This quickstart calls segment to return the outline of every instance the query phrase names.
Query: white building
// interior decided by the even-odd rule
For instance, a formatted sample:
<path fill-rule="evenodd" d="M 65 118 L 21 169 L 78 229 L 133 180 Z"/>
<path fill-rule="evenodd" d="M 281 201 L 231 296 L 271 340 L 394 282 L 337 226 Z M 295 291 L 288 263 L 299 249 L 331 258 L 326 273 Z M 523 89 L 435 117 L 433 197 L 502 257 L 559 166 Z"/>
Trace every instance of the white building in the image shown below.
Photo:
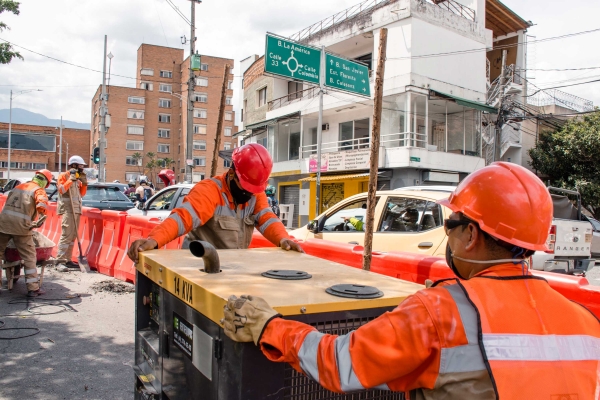
<path fill-rule="evenodd" d="M 385 67 L 378 187 L 384 189 L 423 184 L 456 184 L 467 174 L 485 166 L 493 145 L 493 125 L 486 122 L 495 119 L 496 108 L 486 104 L 491 83 L 500 73 L 497 63 L 487 58 L 497 52 L 489 51 L 497 44 L 512 43 L 505 60 L 524 68 L 524 31 L 530 25 L 497 0 L 367 0 L 298 32 L 290 38 L 308 45 L 325 47 L 327 51 L 364 62 L 373 70 L 377 64 L 377 52 L 380 28 L 388 28 L 387 53 Z M 243 129 L 237 134 L 245 143 L 258 142 L 268 148 L 274 159 L 272 183 L 277 186 L 280 204 L 295 204 L 294 225 L 306 223 L 315 213 L 315 162 L 318 108 L 318 87 L 264 75 L 264 57 L 252 56 L 241 62 L 244 75 L 242 103 Z M 323 211 L 342 199 L 367 190 L 368 159 L 373 112 L 373 100 L 327 89 L 324 97 L 322 150 L 324 157 L 319 210 Z M 371 86 L 375 80 L 371 71 Z"/>

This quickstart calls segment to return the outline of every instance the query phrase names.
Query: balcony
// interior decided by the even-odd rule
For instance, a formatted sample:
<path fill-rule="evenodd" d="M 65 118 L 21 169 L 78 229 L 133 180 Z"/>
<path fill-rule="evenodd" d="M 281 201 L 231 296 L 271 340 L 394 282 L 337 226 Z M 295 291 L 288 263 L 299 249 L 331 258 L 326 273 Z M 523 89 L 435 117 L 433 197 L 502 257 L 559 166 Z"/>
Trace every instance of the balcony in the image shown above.
<path fill-rule="evenodd" d="M 380 140 L 380 146 L 385 148 L 404 147 L 412 147 L 427 148 L 427 140 L 426 135 L 412 132 L 406 132 L 402 133 L 394 133 L 381 135 Z M 367 137 L 343 140 L 322 143 L 321 148 L 322 154 L 326 153 L 355 150 L 365 150 L 371 148 L 371 138 Z M 300 148 L 301 158 L 308 158 L 312 155 L 317 154 L 317 144 L 304 145 Z"/>
<path fill-rule="evenodd" d="M 310 99 L 318 96 L 319 92 L 319 87 L 313 87 L 295 92 L 268 102 L 268 111 L 272 111 L 279 108 L 298 102 L 305 99 Z"/>

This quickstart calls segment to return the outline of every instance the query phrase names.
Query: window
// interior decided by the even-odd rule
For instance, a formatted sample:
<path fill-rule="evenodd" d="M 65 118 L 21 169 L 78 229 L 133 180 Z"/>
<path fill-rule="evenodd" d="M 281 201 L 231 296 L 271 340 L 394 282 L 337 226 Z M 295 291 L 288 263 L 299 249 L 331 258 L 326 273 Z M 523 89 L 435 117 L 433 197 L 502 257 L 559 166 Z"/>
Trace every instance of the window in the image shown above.
<path fill-rule="evenodd" d="M 420 232 L 430 230 L 442 226 L 442 213 L 439 205 L 433 202 L 421 199 L 401 197 L 392 197 L 388 199 L 382 220 L 378 230 L 380 232 Z"/>
<path fill-rule="evenodd" d="M 137 104 L 145 104 L 145 98 L 141 97 L 129 96 L 128 99 L 128 103 Z"/>
<path fill-rule="evenodd" d="M 223 162 L 225 168 L 230 168 L 232 164 L 232 162 L 228 160 L 224 160 L 224 164 Z"/>
<path fill-rule="evenodd" d="M 106 200 L 111 201 L 115 201 L 124 202 L 128 201 L 127 197 L 125 196 L 123 192 L 116 187 L 112 188 L 109 188 L 101 186 L 99 187 L 89 186 L 87 192 L 84 197 L 85 200 L 98 201 Z"/>
<path fill-rule="evenodd" d="M 340 150 L 347 150 L 367 148 L 369 147 L 369 119 L 351 121 L 340 123 L 339 128 L 339 140 L 341 143 Z"/>
<path fill-rule="evenodd" d="M 126 172 L 125 175 L 125 180 L 128 181 L 132 180 L 137 181 L 139 173 L 133 172 Z"/>
<path fill-rule="evenodd" d="M 160 73 L 160 77 L 167 78 L 172 78 L 172 71 L 161 70 Z"/>
<path fill-rule="evenodd" d="M 303 93 L 298 93 L 302 91 L 303 85 L 303 84 L 299 82 L 289 81 L 288 84 L 288 101 L 301 98 Z"/>
<path fill-rule="evenodd" d="M 226 105 L 232 105 L 232 98 L 228 96 L 226 98 Z"/>
<path fill-rule="evenodd" d="M 136 161 L 133 157 L 129 156 L 127 156 L 126 159 L 126 165 L 135 166 L 141 166 L 142 164 L 142 159 L 138 159 L 136 163 Z"/>
<path fill-rule="evenodd" d="M 231 136 L 232 132 L 231 133 L 231 129 L 230 127 L 226 127 L 225 129 L 224 127 L 224 136 Z"/>
<path fill-rule="evenodd" d="M 194 93 L 194 99 L 193 101 L 197 102 L 206 103 L 207 101 L 207 94 L 203 93 Z"/>
<path fill-rule="evenodd" d="M 169 99 L 159 99 L 159 107 L 162 108 L 171 108 L 171 100 Z"/>
<path fill-rule="evenodd" d="M 257 91 L 258 97 L 258 107 L 262 107 L 262 106 L 266 105 L 267 101 L 267 88 L 265 87 Z"/>
<path fill-rule="evenodd" d="M 206 78 L 201 77 L 197 77 L 196 80 L 196 85 L 198 86 L 207 87 L 208 85 L 208 79 Z"/>
<path fill-rule="evenodd" d="M 128 118 L 131 119 L 144 119 L 144 110 L 141 110 L 129 109 L 127 115 Z"/>
<path fill-rule="evenodd" d="M 231 121 L 232 119 L 232 112 L 225 112 L 225 120 L 227 121 Z"/>
<path fill-rule="evenodd" d="M 126 149 L 129 150 L 143 150 L 144 141 L 129 141 L 129 139 L 126 143 Z"/>
<path fill-rule="evenodd" d="M 160 153 L 170 153 L 170 145 L 166 144 L 158 144 L 157 152 Z"/>
<path fill-rule="evenodd" d="M 204 140 L 200 140 L 198 141 L 193 141 L 193 149 L 196 150 L 206 150 L 206 141 Z"/>
<path fill-rule="evenodd" d="M 194 124 L 194 134 L 206 134 L 206 125 L 200 125 Z"/>
<path fill-rule="evenodd" d="M 138 135 L 143 135 L 144 133 L 144 127 L 142 126 L 132 125 L 128 125 L 127 128 L 127 134 Z"/>
<path fill-rule="evenodd" d="M 162 92 L 166 92 L 171 93 L 172 91 L 172 86 L 173 85 L 169 84 L 160 83 L 159 86 L 159 91 Z"/>
<path fill-rule="evenodd" d="M 367 201 L 366 197 L 362 199 L 348 204 L 342 208 L 335 211 L 331 216 L 327 218 L 323 227 L 323 231 L 349 232 L 364 231 L 364 226 L 363 222 L 366 215 L 366 207 Z M 353 223 L 343 221 L 345 217 L 354 218 L 360 223 L 351 224 Z"/>
<path fill-rule="evenodd" d="M 140 72 L 141 75 L 153 76 L 153 69 L 151 68 L 142 68 Z"/>
<path fill-rule="evenodd" d="M 194 113 L 193 117 L 196 118 L 207 118 L 207 110 L 205 109 L 194 109 Z"/>
<path fill-rule="evenodd" d="M 173 202 L 175 198 L 175 194 L 177 193 L 177 188 L 173 188 L 165 191 L 158 196 L 152 199 L 148 206 L 148 210 L 170 210 Z"/>
<path fill-rule="evenodd" d="M 205 166 L 206 164 L 206 158 L 204 157 L 194 157 L 193 160 L 194 166 Z"/>
<path fill-rule="evenodd" d="M 187 195 L 188 195 L 191 190 L 190 188 L 183 188 L 179 196 L 178 197 L 176 205 L 175 203 L 175 208 L 179 207 L 182 205 L 183 201 Z M 199 174 L 202 175 L 202 179 L 204 178 L 204 174 Z"/>
<path fill-rule="evenodd" d="M 170 138 L 170 129 L 158 129 L 158 137 L 161 138 Z"/>
<path fill-rule="evenodd" d="M 289 135 L 289 160 L 295 160 L 299 159 L 300 136 L 300 132 L 291 132 Z M 265 147 L 267 146 L 262 145 Z"/>
<path fill-rule="evenodd" d="M 140 85 L 140 89 L 142 89 L 152 91 L 153 89 L 153 83 L 151 82 L 141 82 Z"/>
<path fill-rule="evenodd" d="M 224 142 L 224 150 L 230 150 L 231 148 L 231 143 L 229 142 Z"/>
<path fill-rule="evenodd" d="M 170 123 L 171 121 L 171 115 L 169 114 L 159 114 L 158 117 L 159 122 L 166 123 Z"/>
<path fill-rule="evenodd" d="M 228 81 L 228 85 L 227 88 L 229 89 L 233 89 L 233 81 Z"/>
<path fill-rule="evenodd" d="M 201 71 L 208 71 L 208 64 L 206 64 L 202 63 L 201 66 Z"/>
<path fill-rule="evenodd" d="M 204 179 L 205 175 L 206 174 L 201 173 L 193 172 L 192 177 L 192 183 L 196 183 Z"/>

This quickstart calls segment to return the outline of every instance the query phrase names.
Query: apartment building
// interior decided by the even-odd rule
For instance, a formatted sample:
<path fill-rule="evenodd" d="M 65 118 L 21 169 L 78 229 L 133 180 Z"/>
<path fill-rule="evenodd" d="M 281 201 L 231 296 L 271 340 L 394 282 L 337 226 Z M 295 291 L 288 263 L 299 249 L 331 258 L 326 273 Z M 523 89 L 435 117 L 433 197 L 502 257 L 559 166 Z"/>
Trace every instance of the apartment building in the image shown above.
<path fill-rule="evenodd" d="M 83 129 L 63 128 L 62 137 L 63 144 L 62 149 L 59 145 L 60 132 L 58 127 L 53 127 L 13 123 L 11 131 L 11 178 L 23 178 L 31 176 L 38 169 L 49 169 L 55 176 L 57 172 L 66 170 L 68 158 L 73 155 L 79 155 L 86 160 L 90 160 L 90 130 Z M 7 179 L 8 155 L 8 143 L 9 123 L 0 123 L 0 180 Z M 62 164 L 59 166 L 59 159 Z"/>
<path fill-rule="evenodd" d="M 165 167 L 172 169 L 176 174 L 178 183 L 186 180 L 187 98 L 189 70 L 189 57 L 184 60 L 184 53 L 182 49 L 142 44 L 138 50 L 137 58 L 136 87 L 107 86 L 108 95 L 107 105 L 111 123 L 106 136 L 106 181 L 127 181 L 146 174 L 154 183 L 162 184 L 156 175 Z M 234 148 L 231 137 L 236 130 L 234 123 L 235 117 L 231 102 L 233 96 L 232 83 L 233 60 L 201 55 L 201 70 L 194 71 L 195 81 L 193 108 L 193 157 L 190 161 L 193 165 L 192 181 L 196 182 L 209 177 L 215 140 L 225 65 L 231 66 L 227 72 L 228 86 L 220 149 Z M 99 114 L 101 87 L 99 87 L 92 100 L 92 148 L 98 144 L 100 118 Z M 219 159 L 217 174 L 225 171 L 226 163 Z M 148 167 L 153 158 L 158 163 L 152 168 Z"/>

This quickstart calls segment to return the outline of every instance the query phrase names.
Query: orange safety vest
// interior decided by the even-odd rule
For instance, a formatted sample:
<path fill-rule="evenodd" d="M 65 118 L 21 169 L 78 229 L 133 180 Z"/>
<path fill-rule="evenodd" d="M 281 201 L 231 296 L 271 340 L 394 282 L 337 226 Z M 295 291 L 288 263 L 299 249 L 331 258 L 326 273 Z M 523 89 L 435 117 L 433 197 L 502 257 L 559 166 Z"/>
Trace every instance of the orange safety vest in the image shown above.
<path fill-rule="evenodd" d="M 22 235 L 32 235 L 31 226 L 38 213 L 46 214 L 48 199 L 45 190 L 36 183 L 31 181 L 19 185 L 11 190 L 0 215 L 0 232 L 7 234 Z"/>

